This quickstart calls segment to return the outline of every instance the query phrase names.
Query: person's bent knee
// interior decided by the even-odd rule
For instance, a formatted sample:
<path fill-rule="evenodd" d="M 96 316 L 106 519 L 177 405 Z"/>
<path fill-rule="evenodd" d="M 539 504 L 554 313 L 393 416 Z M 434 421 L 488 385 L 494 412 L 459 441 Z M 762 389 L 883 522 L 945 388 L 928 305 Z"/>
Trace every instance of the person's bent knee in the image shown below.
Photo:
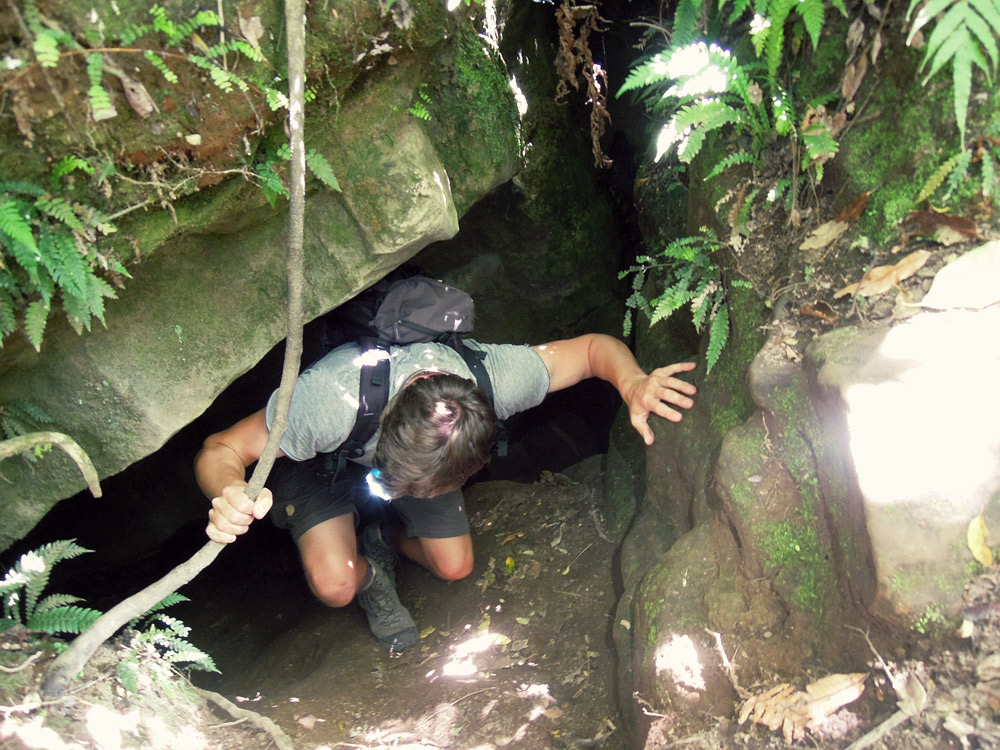
<path fill-rule="evenodd" d="M 434 573 L 443 580 L 448 581 L 455 581 L 463 579 L 467 577 L 472 573 L 474 566 L 474 560 L 468 560 L 442 561 L 437 561 L 434 566 Z"/>
<path fill-rule="evenodd" d="M 315 596 L 324 604 L 329 607 L 343 607 L 350 603 L 355 596 L 357 587 L 355 581 L 348 578 L 340 578 L 324 576 L 308 575 L 308 581 L 311 589 Z"/>

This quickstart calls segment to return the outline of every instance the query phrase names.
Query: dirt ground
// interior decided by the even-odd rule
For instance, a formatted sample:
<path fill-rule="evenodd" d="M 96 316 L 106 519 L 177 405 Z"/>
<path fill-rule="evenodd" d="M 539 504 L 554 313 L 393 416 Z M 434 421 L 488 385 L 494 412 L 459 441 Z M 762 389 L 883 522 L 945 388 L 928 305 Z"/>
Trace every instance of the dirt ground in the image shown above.
<path fill-rule="evenodd" d="M 25 640 L 11 631 L 4 633 L 0 748 L 228 748 L 237 750 L 354 748 L 358 750 L 453 748 L 462 750 L 596 748 L 620 750 L 630 746 L 619 713 L 615 682 L 616 657 L 608 637 L 617 593 L 612 573 L 617 543 L 601 523 L 601 458 L 595 457 L 560 474 L 545 474 L 538 483 L 485 482 L 466 493 L 477 553 L 476 572 L 466 580 L 445 584 L 408 562 L 399 567 L 399 592 L 423 632 L 419 646 L 392 656 L 371 638 L 359 607 L 328 611 L 312 599 L 304 584 L 293 547 L 263 525 L 230 549 L 185 592 L 194 600 L 175 614 L 192 627 L 191 641 L 212 654 L 222 674 L 193 673 L 197 689 L 179 678 L 158 679 L 156 660 L 146 658 L 138 693 L 127 692 L 115 676 L 128 648 L 120 644 L 98 653 L 74 692 L 52 703 L 39 706 L 36 688 L 48 656 L 15 673 L 9 671 L 33 658 Z M 885 749 L 1000 748 L 1000 576 L 994 571 L 972 581 L 967 597 L 971 638 L 924 638 L 912 653 L 887 652 L 881 665 L 874 652 L 862 697 L 806 732 L 796 744 L 827 750 L 868 747 Z M 750 721 L 738 725 L 739 704 L 729 716 L 706 717 L 702 727 L 682 727 L 655 712 L 647 747 L 742 748 L 757 750 L 787 746 L 782 734 Z M 898 711 L 890 676 L 910 682 L 903 708 L 914 714 L 870 744 L 852 744 L 882 726 Z"/>

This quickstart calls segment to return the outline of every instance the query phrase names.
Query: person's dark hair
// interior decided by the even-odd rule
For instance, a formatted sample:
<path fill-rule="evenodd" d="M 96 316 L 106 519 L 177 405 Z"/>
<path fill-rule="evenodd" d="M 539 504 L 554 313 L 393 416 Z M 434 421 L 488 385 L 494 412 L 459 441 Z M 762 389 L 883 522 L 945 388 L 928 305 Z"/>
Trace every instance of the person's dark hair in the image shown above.
<path fill-rule="evenodd" d="M 381 484 L 391 496 L 432 497 L 461 488 L 465 481 L 486 464 L 497 438 L 497 418 L 485 394 L 470 380 L 451 374 L 439 374 L 422 378 L 407 385 L 392 399 L 382 414 L 379 437 L 374 456 L 374 466 L 381 471 Z"/>

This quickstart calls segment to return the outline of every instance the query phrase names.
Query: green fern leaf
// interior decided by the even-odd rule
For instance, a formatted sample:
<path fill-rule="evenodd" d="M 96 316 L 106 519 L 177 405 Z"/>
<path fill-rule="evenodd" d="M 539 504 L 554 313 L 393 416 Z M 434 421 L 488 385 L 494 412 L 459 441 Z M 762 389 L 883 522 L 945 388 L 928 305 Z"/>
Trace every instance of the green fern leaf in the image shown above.
<path fill-rule="evenodd" d="M 132 44 L 150 31 L 150 26 L 143 24 L 130 24 L 122 33 L 120 39 L 123 46 L 127 46 Z"/>
<path fill-rule="evenodd" d="M 967 12 L 966 19 L 966 24 L 986 51 L 990 58 L 990 70 L 986 70 L 988 78 L 991 71 L 997 67 L 999 50 L 993 34 L 1000 34 L 1000 25 L 995 29 L 974 10 L 970 7 Z"/>
<path fill-rule="evenodd" d="M 85 229 L 81 221 L 74 212 L 72 207 L 68 202 L 61 198 L 52 198 L 50 199 L 42 198 L 36 201 L 36 206 L 44 213 L 51 217 L 56 219 L 69 227 L 82 233 Z"/>
<path fill-rule="evenodd" d="M 695 292 L 691 290 L 673 290 L 672 292 L 659 299 L 654 306 L 650 324 L 651 326 L 667 318 L 695 297 Z"/>
<path fill-rule="evenodd" d="M 814 50 L 818 48 L 819 41 L 823 26 L 825 14 L 825 9 L 823 0 L 804 0 L 796 6 L 796 10 L 803 20 L 804 24 L 812 42 Z"/>
<path fill-rule="evenodd" d="M 712 369 L 717 362 L 728 339 L 729 331 L 729 324 L 728 307 L 726 303 L 721 303 L 712 320 L 709 333 L 709 339 L 706 356 L 707 369 L 706 374 L 710 373 Z"/>
<path fill-rule="evenodd" d="M 37 254 L 37 246 L 33 230 L 28 218 L 29 206 L 22 201 L 14 200 L 0 204 L 0 230 L 12 240 L 22 245 L 30 251 Z M 14 247 L 7 247 L 14 253 Z M 3 245 L 9 245 L 5 241 Z"/>
<path fill-rule="evenodd" d="M 979 49 L 970 46 L 971 43 L 964 45 L 957 50 L 953 60 L 953 84 L 954 106 L 956 121 L 960 136 L 960 142 L 964 148 L 969 100 L 971 96 L 972 80 L 972 64 Z"/>
<path fill-rule="evenodd" d="M 13 193 L 36 196 L 41 196 L 45 194 L 45 190 L 39 186 L 33 183 L 22 182 L 18 181 L 2 181 L 0 184 L 0 192 L 5 193 Z"/>
<path fill-rule="evenodd" d="M 985 199 L 990 197 L 995 187 L 996 173 L 996 164 L 992 156 L 988 153 L 984 153 L 982 157 L 982 193 Z"/>
<path fill-rule="evenodd" d="M 973 154 L 971 150 L 967 149 L 959 153 L 954 168 L 948 177 L 948 188 L 946 192 L 945 201 L 949 200 L 954 192 L 959 189 L 962 184 L 968 176 L 969 170 L 972 162 Z"/>
<path fill-rule="evenodd" d="M 734 0 L 728 19 L 728 25 L 734 25 L 743 14 L 748 10 L 752 8 L 752 0 Z M 723 10 L 726 0 L 720 0 L 718 7 L 719 11 Z"/>
<path fill-rule="evenodd" d="M 957 0 L 928 0 L 928 2 L 922 7 L 915 18 L 906 42 L 909 47 L 917 32 L 942 12 L 955 4 Z M 913 11 L 923 0 L 911 0 L 910 5 L 908 9 L 906 18 L 909 19 Z"/>
<path fill-rule="evenodd" d="M 29 340 L 36 351 L 40 351 L 41 343 L 43 338 L 49 312 L 49 305 L 42 301 L 37 300 L 29 304 L 25 314 L 25 330 Z"/>
<path fill-rule="evenodd" d="M 26 625 L 28 629 L 52 634 L 67 633 L 78 634 L 90 627 L 103 613 L 94 609 L 72 606 L 67 606 L 42 612 L 38 612 L 28 618 Z"/>
<path fill-rule="evenodd" d="M 940 166 L 932 175 L 925 184 L 915 199 L 915 203 L 918 204 L 928 198 L 937 190 L 954 168 L 960 154 L 956 154 Z"/>
<path fill-rule="evenodd" d="M 671 43 L 674 48 L 681 47 L 695 40 L 701 19 L 702 9 L 702 0 L 679 0 L 675 10 L 671 36 Z"/>
<path fill-rule="evenodd" d="M 32 47 L 37 59 L 42 67 L 56 67 L 59 59 L 59 35 L 55 32 L 49 29 L 43 29 L 35 37 Z"/>
<path fill-rule="evenodd" d="M 42 612 L 82 601 L 80 597 L 62 594 L 51 594 L 40 601 L 35 609 L 36 614 Z"/>
<path fill-rule="evenodd" d="M 37 602 L 49 580 L 52 568 L 61 561 L 74 558 L 90 551 L 76 544 L 74 540 L 59 540 L 42 546 L 33 552 L 23 555 L 17 565 L 18 569 L 27 574 L 27 580 L 25 586 L 25 610 L 28 617 L 35 613 Z"/>
<path fill-rule="evenodd" d="M 741 164 L 757 164 L 757 159 L 754 154 L 746 151 L 738 151 L 728 155 L 717 163 L 705 178 L 707 180 L 719 175 L 726 170 L 734 166 Z"/>
<path fill-rule="evenodd" d="M 1000 4 L 994 0 L 968 0 L 973 9 L 984 18 L 987 25 L 987 34 L 992 30 L 992 35 L 1000 34 Z"/>
<path fill-rule="evenodd" d="M 783 57 L 784 47 L 784 25 L 790 12 L 798 0 L 773 0 L 768 9 L 769 19 L 771 23 L 765 45 L 765 55 L 768 77 L 773 86 L 777 86 L 777 73 Z"/>
<path fill-rule="evenodd" d="M 314 149 L 310 149 L 306 154 L 305 160 L 307 165 L 312 173 L 323 183 L 337 192 L 341 192 L 341 188 L 330 164 L 324 155 Z"/>
<path fill-rule="evenodd" d="M 933 47 L 928 43 L 924 59 L 921 65 L 921 69 L 926 68 L 927 61 L 931 62 L 930 70 L 922 81 L 924 85 L 947 63 L 952 60 L 962 48 L 973 43 L 967 29 L 963 25 L 945 38 L 939 38 L 941 42 L 938 46 Z"/>

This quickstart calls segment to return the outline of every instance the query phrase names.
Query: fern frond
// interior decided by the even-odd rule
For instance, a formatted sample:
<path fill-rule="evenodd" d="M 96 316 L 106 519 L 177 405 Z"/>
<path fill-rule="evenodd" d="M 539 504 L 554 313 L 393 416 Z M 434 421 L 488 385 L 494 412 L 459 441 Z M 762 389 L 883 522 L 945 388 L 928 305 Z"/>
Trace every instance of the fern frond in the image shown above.
<path fill-rule="evenodd" d="M 39 352 L 44 334 L 50 309 L 49 304 L 41 300 L 37 300 L 30 303 L 25 312 L 25 331 L 30 342 L 37 352 Z"/>
<path fill-rule="evenodd" d="M 36 207 L 45 214 L 56 219 L 72 229 L 82 232 L 86 231 L 83 224 L 74 212 L 73 207 L 65 200 L 61 198 L 40 198 L 36 203 Z"/>
<path fill-rule="evenodd" d="M 982 194 L 986 199 L 991 195 L 996 186 L 995 183 L 997 171 L 996 170 L 996 164 L 992 156 L 988 152 L 982 155 Z"/>
<path fill-rule="evenodd" d="M 115 117 L 117 113 L 102 82 L 104 65 L 102 56 L 97 53 L 87 54 L 87 68 L 90 85 L 88 91 L 88 96 L 91 107 L 93 119 L 98 122 Z"/>
<path fill-rule="evenodd" d="M 675 47 L 681 47 L 691 42 L 696 38 L 701 18 L 702 8 L 701 0 L 679 0 L 675 9 L 674 18 L 671 34 L 671 44 Z"/>
<path fill-rule="evenodd" d="M 29 617 L 26 626 L 29 630 L 39 631 L 51 634 L 67 633 L 78 634 L 89 628 L 103 613 L 94 609 L 72 606 L 67 606 L 36 613 Z"/>
<path fill-rule="evenodd" d="M 45 195 L 45 190 L 39 186 L 33 183 L 22 182 L 18 181 L 0 181 L 0 193 L 15 193 L 27 195 L 40 196 Z"/>
<path fill-rule="evenodd" d="M 972 150 L 966 149 L 958 154 L 954 168 L 948 176 L 948 188 L 946 192 L 945 200 L 949 200 L 951 196 L 961 185 L 968 176 L 970 166 L 971 166 L 973 155 Z"/>
<path fill-rule="evenodd" d="M 918 204 L 930 197 L 944 181 L 953 169 L 960 155 L 956 154 L 938 167 L 925 184 L 915 199 L 915 203 Z"/>
<path fill-rule="evenodd" d="M 138 617 L 131 620 L 127 627 L 135 629 L 138 624 L 144 620 L 151 619 L 153 615 L 175 604 L 191 600 L 189 598 L 177 592 L 173 592 L 151 607 L 144 613 Z"/>
<path fill-rule="evenodd" d="M 738 151 L 728 155 L 717 163 L 705 178 L 707 180 L 719 175 L 726 170 L 738 164 L 756 164 L 758 160 L 754 154 L 746 151 Z"/>
<path fill-rule="evenodd" d="M 764 50 L 767 67 L 768 78 L 774 87 L 777 83 L 777 72 L 782 60 L 784 49 L 784 25 L 790 12 L 799 0 L 774 0 L 768 8 L 768 14 L 771 24 L 769 28 Z"/>
<path fill-rule="evenodd" d="M 651 326 L 658 322 L 667 318 L 694 298 L 696 294 L 695 290 L 671 288 L 665 291 L 663 295 L 654 302 L 650 325 Z"/>
<path fill-rule="evenodd" d="M 626 77 L 625 81 L 616 94 L 619 98 L 623 93 L 637 89 L 648 87 L 671 80 L 667 70 L 668 53 L 660 52 L 647 59 L 642 60 L 632 68 Z"/>
<path fill-rule="evenodd" d="M 44 545 L 33 552 L 27 553 L 21 557 L 17 564 L 17 569 L 25 573 L 27 577 L 25 585 L 25 611 L 28 618 L 35 613 L 37 601 L 47 585 L 50 577 L 52 568 L 63 560 L 73 558 L 90 551 L 76 544 L 74 540 L 60 540 Z"/>
<path fill-rule="evenodd" d="M 824 0 L 804 0 L 796 6 L 796 10 L 803 20 L 806 30 L 809 35 L 813 45 L 813 50 L 817 49 L 824 22 L 825 13 Z"/>
<path fill-rule="evenodd" d="M 709 334 L 709 339 L 706 356 L 707 369 L 705 374 L 708 374 L 717 362 L 725 345 L 728 341 L 729 327 L 728 305 L 724 301 L 715 313 L 712 319 Z"/>
<path fill-rule="evenodd" d="M 161 57 L 151 50 L 146 49 L 144 53 L 145 58 L 153 65 L 168 82 L 176 84 L 179 80 L 177 75 L 168 67 Z"/>
<path fill-rule="evenodd" d="M 35 609 L 36 614 L 42 612 L 82 601 L 80 597 L 62 594 L 53 594 L 46 597 L 40 601 Z"/>
<path fill-rule="evenodd" d="M 59 59 L 59 51 L 58 47 L 59 43 L 60 35 L 56 32 L 50 29 L 41 29 L 35 36 L 32 47 L 39 64 L 43 67 L 56 67 Z"/>
<path fill-rule="evenodd" d="M 330 164 L 324 155 L 314 149 L 310 149 L 305 156 L 306 163 L 312 173 L 323 183 L 337 192 L 341 192 L 341 188 Z"/>
<path fill-rule="evenodd" d="M 33 230 L 28 217 L 30 208 L 25 202 L 16 200 L 0 203 L 0 232 L 2 232 L 15 242 L 20 244 L 32 252 L 37 253 L 37 246 Z M 14 253 L 14 247 L 8 247 Z"/>
<path fill-rule="evenodd" d="M 752 0 L 734 0 L 728 19 L 728 25 L 734 25 L 739 18 L 747 11 L 751 9 L 753 4 Z M 719 10 L 721 11 L 725 4 L 724 0 L 719 3 Z"/>
<path fill-rule="evenodd" d="M 991 28 L 991 24 L 977 13 L 971 3 L 964 21 L 990 57 L 990 70 L 985 71 L 989 78 L 991 70 L 997 68 L 999 52 L 994 34 L 1000 34 L 1000 25 Z M 993 9 L 995 13 L 1000 14 L 997 10 Z"/>

